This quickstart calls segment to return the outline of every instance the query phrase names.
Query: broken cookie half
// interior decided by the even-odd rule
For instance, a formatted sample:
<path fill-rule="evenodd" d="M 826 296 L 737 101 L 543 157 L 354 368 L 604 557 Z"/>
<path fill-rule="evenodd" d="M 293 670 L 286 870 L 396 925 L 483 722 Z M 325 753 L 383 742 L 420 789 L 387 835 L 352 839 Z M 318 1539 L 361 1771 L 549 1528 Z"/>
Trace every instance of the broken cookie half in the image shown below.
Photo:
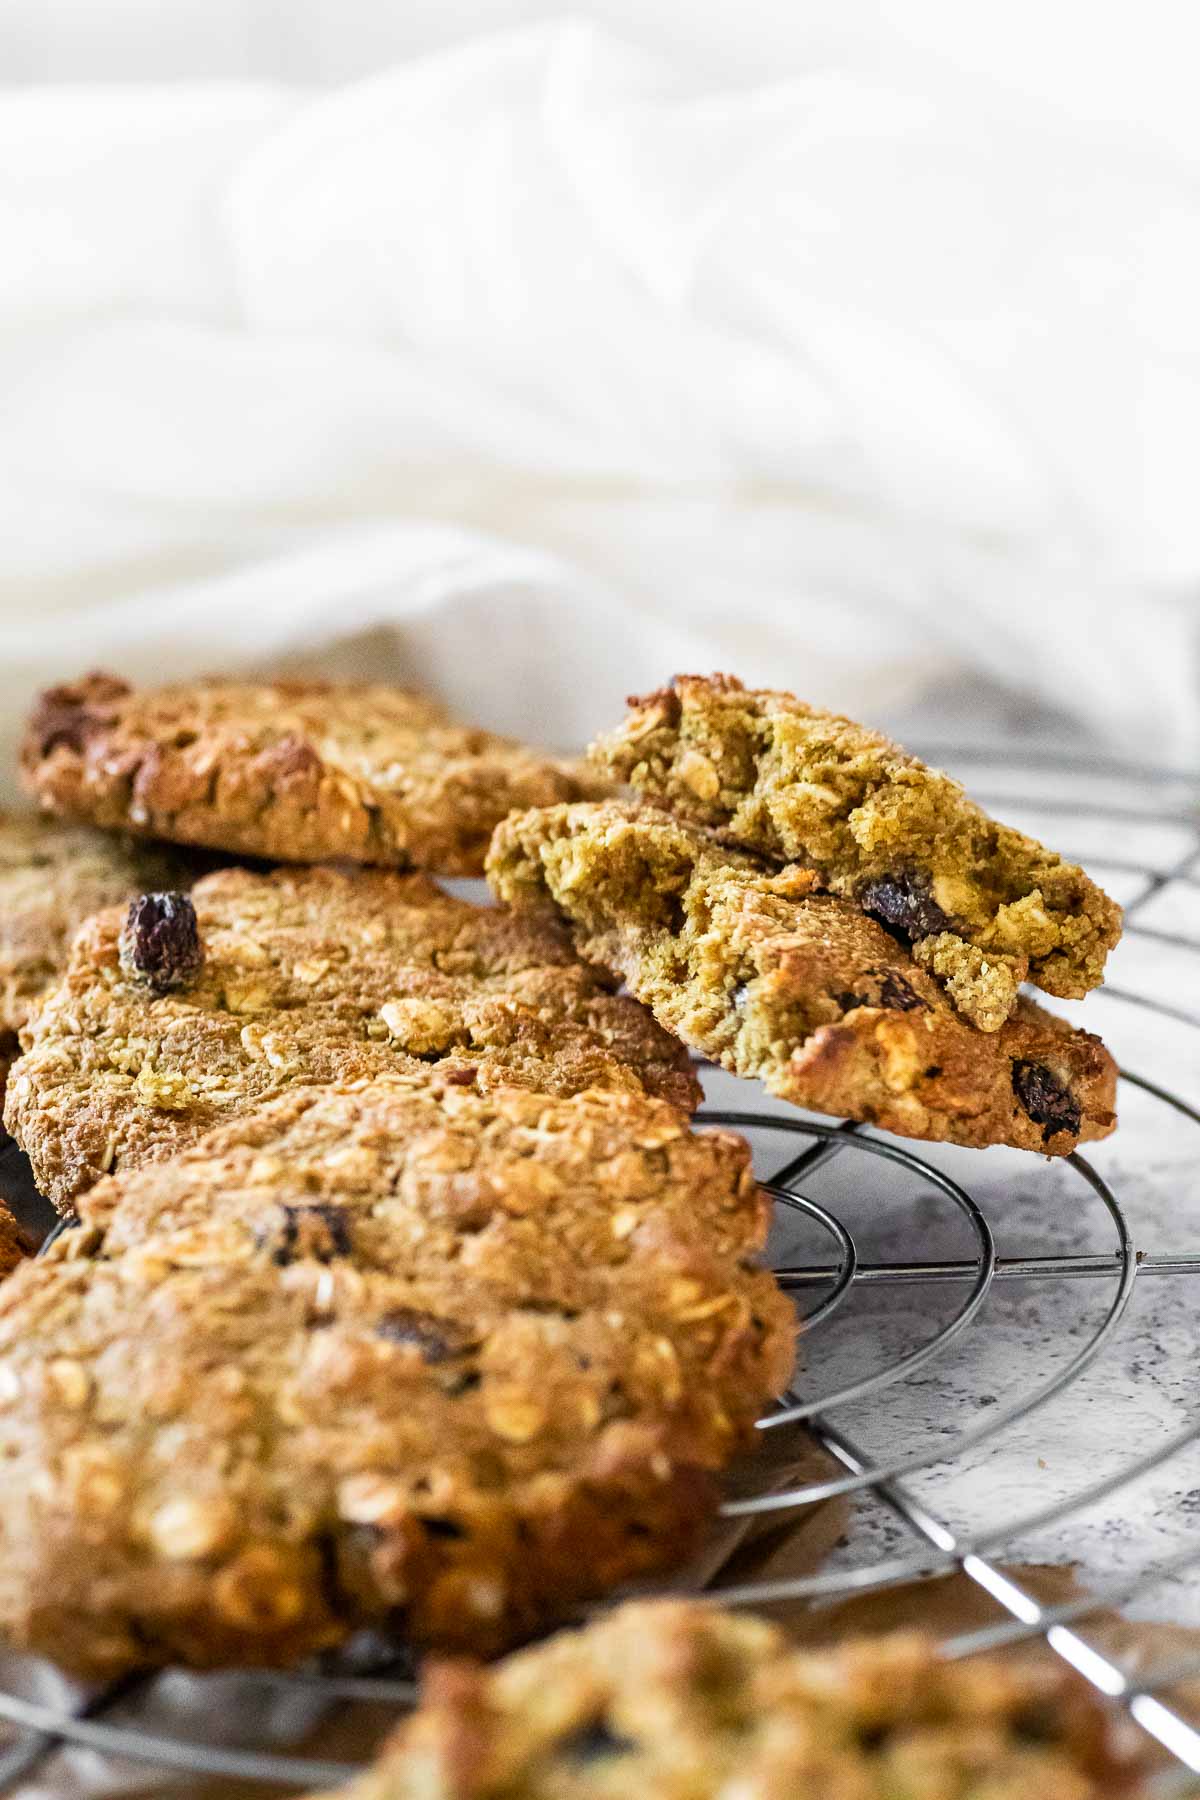
<path fill-rule="evenodd" d="M 913 958 L 942 984 L 958 1011 L 983 1031 L 995 1032 L 1017 1011 L 1019 986 L 1026 979 L 1054 996 L 1079 998 L 1101 983 L 1106 957 L 1120 937 L 1121 910 L 1085 873 L 1030 837 L 990 818 L 949 775 L 929 767 L 884 737 L 840 716 L 810 707 L 786 691 L 746 689 L 734 676 L 678 676 L 668 688 L 629 702 L 631 711 L 620 727 L 593 746 L 592 758 L 606 773 L 632 785 L 643 797 L 776 863 L 801 863 L 818 871 L 823 888 L 855 902 L 912 950 Z"/>
<path fill-rule="evenodd" d="M 553 907 L 569 927 L 580 955 L 622 977 L 633 994 L 687 1044 L 739 1075 L 759 1077 L 773 1094 L 805 1108 L 878 1125 L 904 1136 L 975 1146 L 1002 1144 L 1058 1156 L 1112 1132 L 1117 1068 L 1101 1042 L 1023 999 L 998 1031 L 980 1032 L 958 1015 L 943 989 L 892 934 L 851 900 L 820 891 L 812 869 L 779 868 L 725 846 L 663 811 L 610 802 L 546 808 L 508 819 L 495 833 L 488 874 L 498 898 L 515 907 Z"/>

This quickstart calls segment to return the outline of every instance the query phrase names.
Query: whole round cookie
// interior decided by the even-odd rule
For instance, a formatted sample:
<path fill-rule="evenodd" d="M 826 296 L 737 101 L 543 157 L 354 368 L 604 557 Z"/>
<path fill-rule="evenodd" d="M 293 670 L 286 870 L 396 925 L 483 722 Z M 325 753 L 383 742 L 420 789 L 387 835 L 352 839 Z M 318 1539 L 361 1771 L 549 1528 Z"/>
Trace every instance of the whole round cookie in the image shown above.
<path fill-rule="evenodd" d="M 857 1640 L 827 1651 L 802 1653 L 766 1621 L 694 1603 L 629 1603 L 582 1632 L 563 1633 L 488 1670 L 461 1664 L 436 1665 L 425 1677 L 423 1703 L 395 1734 L 374 1768 L 341 1792 L 349 1800 L 729 1800 L 1035 1800 L 1107 1800 L 1141 1791 L 1133 1765 L 1116 1750 L 1101 1704 L 1073 1672 L 979 1658 L 952 1665 L 938 1660 L 931 1640 L 914 1633 Z"/>
<path fill-rule="evenodd" d="M 30 719 L 21 755 L 25 781 L 46 809 L 97 825 L 264 858 L 309 863 L 338 858 L 379 865 L 425 868 L 448 875 L 479 875 L 491 831 L 512 807 L 546 804 L 610 790 L 597 774 L 482 730 L 458 724 L 434 700 L 383 684 L 208 679 L 140 692 L 113 675 L 94 674 L 43 693 Z"/>
<path fill-rule="evenodd" d="M 770 1208 L 751 1176 L 748 1146 L 730 1133 L 696 1135 L 673 1107 L 635 1094 L 585 1094 L 558 1101 L 509 1089 L 482 1097 L 451 1088 L 439 1100 L 388 1078 L 350 1091 L 290 1095 L 185 1158 L 107 1182 L 92 1224 L 69 1232 L 0 1288 L 0 1421 L 5 1453 L 4 1505 L 0 1509 L 0 1628 L 9 1641 L 90 1676 L 172 1661 L 203 1665 L 292 1662 L 367 1626 L 410 1644 L 493 1653 L 624 1582 L 678 1566 L 696 1548 L 717 1503 L 716 1474 L 747 1444 L 754 1420 L 791 1374 L 795 1325 L 792 1305 L 754 1261 L 765 1240 Z"/>
<path fill-rule="evenodd" d="M 683 1047 L 605 975 L 578 960 L 562 927 L 453 899 L 425 877 L 384 872 L 281 869 L 267 875 L 231 868 L 201 880 L 169 929 L 161 906 L 111 909 L 92 918 L 76 940 L 65 975 L 27 1022 L 25 1054 L 11 1072 L 4 1122 L 28 1154 L 42 1191 L 64 1208 L 101 1174 L 174 1155 L 212 1128 L 295 1086 L 353 1080 L 395 1070 L 436 1072 L 467 1085 L 519 1085 L 554 1095 L 595 1087 L 656 1094 L 690 1110 L 701 1095 Z"/>

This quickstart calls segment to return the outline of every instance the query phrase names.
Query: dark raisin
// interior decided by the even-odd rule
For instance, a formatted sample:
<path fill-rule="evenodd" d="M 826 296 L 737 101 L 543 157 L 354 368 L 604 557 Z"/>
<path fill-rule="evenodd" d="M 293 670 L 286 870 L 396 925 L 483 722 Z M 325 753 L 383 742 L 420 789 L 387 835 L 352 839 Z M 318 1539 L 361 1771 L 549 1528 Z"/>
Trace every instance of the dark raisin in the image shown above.
<path fill-rule="evenodd" d="M 30 733 L 40 756 L 49 756 L 55 748 L 63 747 L 77 755 L 83 754 L 93 725 L 83 707 L 72 701 L 59 699 L 56 691 L 52 690 L 42 697 L 31 720 Z"/>
<path fill-rule="evenodd" d="M 1063 1130 L 1077 1137 L 1081 1122 L 1081 1109 L 1079 1103 L 1065 1086 L 1042 1064 L 1031 1061 L 1018 1061 L 1013 1063 L 1012 1084 L 1018 1099 L 1030 1118 L 1036 1123 L 1043 1125 L 1043 1142 L 1048 1143 L 1051 1137 Z"/>
<path fill-rule="evenodd" d="M 467 1535 L 465 1528 L 454 1520 L 438 1516 L 421 1516 L 421 1522 L 427 1534 L 433 1537 L 449 1540 L 460 1540 Z"/>
<path fill-rule="evenodd" d="M 145 982 L 154 994 L 162 994 L 193 981 L 203 967 L 204 953 L 192 900 L 182 892 L 146 893 L 131 902 L 119 942 L 120 965 L 126 976 Z"/>
<path fill-rule="evenodd" d="M 462 1340 L 455 1326 L 413 1309 L 399 1308 L 384 1314 L 377 1323 L 375 1329 L 377 1335 L 392 1343 L 412 1346 L 418 1349 L 424 1361 L 431 1365 L 443 1362 L 469 1348 Z"/>
<path fill-rule="evenodd" d="M 430 1537 L 447 1537 L 451 1539 L 455 1537 L 466 1537 L 466 1526 L 459 1525 L 455 1519 L 438 1519 L 422 1516 L 421 1523 Z"/>
<path fill-rule="evenodd" d="M 858 900 L 862 909 L 900 937 L 912 941 L 943 932 L 950 928 L 950 920 L 933 899 L 925 878 L 909 872 L 878 877 L 863 884 L 858 891 Z"/>
<path fill-rule="evenodd" d="M 441 1383 L 442 1390 L 447 1396 L 452 1398 L 475 1389 L 481 1385 L 482 1377 L 478 1370 L 466 1369 L 452 1374 Z"/>
<path fill-rule="evenodd" d="M 857 1741 L 861 1749 L 869 1755 L 877 1752 L 883 1748 L 891 1735 L 889 1726 L 883 1724 L 861 1725 L 856 1732 Z"/>
<path fill-rule="evenodd" d="M 906 979 L 894 971 L 888 970 L 883 973 L 880 985 L 879 1005 L 884 1008 L 903 1011 L 918 1010 L 928 1010 L 928 1005 L 913 988 Z"/>
<path fill-rule="evenodd" d="M 78 755 L 85 754 L 90 738 L 111 723 L 112 704 L 132 691 L 126 682 L 100 674 L 92 674 L 75 683 L 57 686 L 43 692 L 38 698 L 30 721 L 29 736 L 39 755 L 47 756 L 60 745 Z"/>
<path fill-rule="evenodd" d="M 301 1258 L 311 1258 L 326 1263 L 352 1254 L 353 1248 L 349 1218 L 343 1209 L 323 1204 L 293 1205 L 281 1204 L 277 1218 L 257 1230 L 255 1234 L 259 1247 L 267 1251 L 277 1265 L 286 1266 Z"/>
<path fill-rule="evenodd" d="M 1041 1701 L 1030 1701 L 1012 1718 L 1012 1727 L 1015 1735 L 1024 1742 L 1042 1745 L 1056 1744 L 1063 1739 L 1063 1723 L 1055 1707 L 1047 1700 Z"/>
<path fill-rule="evenodd" d="M 603 1719 L 598 1719 L 582 1727 L 561 1742 L 560 1748 L 563 1755 L 576 1764 L 585 1765 L 627 1754 L 637 1748 L 632 1740 L 612 1730 Z"/>
<path fill-rule="evenodd" d="M 901 1011 L 928 1010 L 928 1005 L 902 976 L 891 970 L 865 972 L 872 983 L 878 982 L 877 992 L 873 998 L 870 994 L 859 995 L 851 991 L 834 993 L 829 996 L 845 1014 L 858 1007 L 874 1007 Z"/>
<path fill-rule="evenodd" d="M 466 1067 L 458 1066 L 444 1069 L 439 1071 L 440 1079 L 448 1085 L 459 1086 L 471 1086 L 476 1082 L 478 1072 L 475 1066 Z"/>
<path fill-rule="evenodd" d="M 269 764 L 271 774 L 280 785 L 298 785 L 321 775 L 322 765 L 319 755 L 310 743 L 294 734 L 287 734 L 278 740 L 259 756 L 259 764 Z"/>
<path fill-rule="evenodd" d="M 578 1319 L 579 1311 L 549 1297 L 531 1297 L 515 1303 L 516 1310 L 525 1313 L 548 1316 L 569 1321 Z"/>

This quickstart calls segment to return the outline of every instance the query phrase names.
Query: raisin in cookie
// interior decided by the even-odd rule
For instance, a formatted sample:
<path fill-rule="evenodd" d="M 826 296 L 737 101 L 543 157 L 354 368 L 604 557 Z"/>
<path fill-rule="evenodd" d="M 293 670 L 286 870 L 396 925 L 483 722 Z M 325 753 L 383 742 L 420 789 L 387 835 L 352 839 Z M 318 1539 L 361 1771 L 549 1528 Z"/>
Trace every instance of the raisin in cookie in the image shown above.
<path fill-rule="evenodd" d="M 701 1093 L 683 1050 L 637 1002 L 613 992 L 613 981 L 581 963 L 556 922 L 517 918 L 451 898 L 423 875 L 282 869 L 265 876 L 234 868 L 207 877 L 176 908 L 170 930 L 160 908 L 116 908 L 96 915 L 78 935 L 62 982 L 45 996 L 22 1034 L 26 1052 L 11 1072 L 4 1122 L 29 1156 L 42 1191 L 62 1208 L 102 1173 L 172 1156 L 213 1127 L 294 1086 L 359 1078 L 390 1070 L 436 1070 L 464 1083 L 523 1085 L 552 1095 L 605 1087 L 656 1094 L 690 1109 Z"/>
<path fill-rule="evenodd" d="M 770 1091 L 802 1107 L 877 1124 L 898 1134 L 975 1146 L 1001 1143 L 1060 1156 L 1114 1129 L 1115 1065 L 1100 1042 L 1022 999 L 1013 1018 L 995 1033 L 981 1033 L 958 1016 L 941 989 L 899 942 L 851 901 L 817 891 L 812 870 L 774 867 L 721 845 L 667 813 L 609 802 L 548 809 L 510 818 L 497 831 L 488 865 L 498 896 L 516 907 L 553 908 L 570 924 L 579 953 L 620 975 L 663 1025 L 725 1067 L 761 1078 Z"/>
<path fill-rule="evenodd" d="M 714 1800 L 999 1800 L 1106 1800 L 1141 1791 L 1130 1763 L 1118 1753 L 1101 1704 L 1072 1671 L 1024 1668 L 996 1660 L 939 1662 L 931 1640 L 914 1633 L 851 1641 L 833 1650 L 803 1654 L 767 1621 L 682 1602 L 630 1603 L 582 1632 L 561 1634 L 488 1670 L 461 1663 L 436 1664 L 426 1675 L 422 1704 L 392 1737 L 377 1764 L 342 1793 L 350 1800 Z"/>
<path fill-rule="evenodd" d="M 385 685 L 207 680 L 139 692 L 115 677 L 97 674 L 44 693 L 31 718 L 21 755 L 26 782 L 47 810 L 107 827 L 259 857 L 309 863 L 331 858 L 465 875 L 479 874 L 491 829 L 513 807 L 553 803 L 600 792 L 599 778 L 487 731 L 456 724 L 433 700 Z"/>
<path fill-rule="evenodd" d="M 795 1313 L 770 1276 L 750 1266 L 766 1238 L 768 1203 L 751 1178 L 748 1148 L 731 1133 L 697 1139 L 673 1108 L 632 1095 L 447 1097 L 444 1115 L 397 1080 L 356 1093 L 295 1096 L 197 1150 L 178 1174 L 147 1169 L 117 1186 L 107 1243 L 85 1224 L 0 1287 L 0 1439 L 5 1499 L 0 1511 L 0 1627 L 11 1642 L 90 1676 L 177 1660 L 196 1665 L 293 1662 L 367 1625 L 410 1644 L 493 1653 L 630 1579 L 672 1569 L 694 1552 L 717 1503 L 717 1475 L 748 1442 L 755 1417 L 786 1384 L 792 1365 Z M 143 1235 L 160 1175 L 163 1216 L 188 1222 Z M 207 1223 L 189 1203 L 188 1180 L 219 1209 Z"/>
<path fill-rule="evenodd" d="M 1026 979 L 1057 996 L 1079 998 L 1100 983 L 1106 957 L 1120 936 L 1121 910 L 1078 868 L 1023 834 L 990 819 L 951 778 L 908 755 L 889 740 L 844 718 L 811 708 L 784 691 L 747 690 L 732 676 L 681 676 L 668 688 L 629 703 L 632 711 L 622 726 L 592 749 L 598 764 L 654 801 L 772 860 L 811 865 L 828 889 L 854 900 L 912 947 L 916 960 L 943 983 L 958 1009 L 983 1030 L 994 1031 L 1015 1011 L 1019 983 Z"/>
<path fill-rule="evenodd" d="M 32 816 L 0 813 L 0 1092 L 7 1067 L 18 1053 L 17 1036 L 39 994 L 62 970 L 73 933 L 90 914 L 148 888 L 185 888 L 203 867 L 187 855 Z"/>

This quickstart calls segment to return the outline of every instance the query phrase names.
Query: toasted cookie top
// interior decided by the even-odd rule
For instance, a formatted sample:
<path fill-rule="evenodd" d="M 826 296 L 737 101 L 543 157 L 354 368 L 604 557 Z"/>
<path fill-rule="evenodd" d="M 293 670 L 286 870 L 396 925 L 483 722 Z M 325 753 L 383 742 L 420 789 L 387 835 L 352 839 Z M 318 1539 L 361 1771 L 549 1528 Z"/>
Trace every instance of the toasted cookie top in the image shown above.
<path fill-rule="evenodd" d="M 512 808 L 572 799 L 600 791 L 600 778 L 510 740 L 456 722 L 432 699 L 383 684 L 206 680 L 141 691 L 112 676 L 96 674 L 43 693 L 29 722 L 21 755 L 25 781 L 44 807 L 66 816 L 154 837 L 266 858 L 310 863 L 333 858 L 461 875 L 479 874 L 491 829 Z"/>
<path fill-rule="evenodd" d="M 164 965 L 153 960 L 162 919 L 148 919 L 144 945 L 125 907 L 95 915 L 77 937 L 65 976 L 44 998 L 26 1027 L 27 1051 L 11 1074 L 4 1120 L 29 1156 L 43 1192 L 63 1206 L 105 1172 L 173 1155 L 215 1126 L 294 1086 L 354 1080 L 391 1070 L 431 1071 L 465 1084 L 526 1086 L 553 1095 L 597 1087 L 656 1094 L 690 1109 L 700 1096 L 684 1050 L 637 1002 L 612 992 L 616 982 L 578 961 L 565 930 L 551 921 L 520 918 L 452 898 L 422 875 L 282 869 L 268 875 L 230 869 L 204 878 L 192 892 L 197 945 L 188 947 L 182 980 L 176 944 Z"/>
<path fill-rule="evenodd" d="M 440 1079 L 424 1067 L 328 1087 L 298 1088 L 218 1128 L 173 1158 L 104 1178 L 79 1198 L 83 1226 L 103 1232 L 105 1255 L 112 1256 L 165 1232 L 196 1232 L 211 1253 L 222 1243 L 233 1259 L 263 1246 L 282 1264 L 309 1255 L 325 1261 L 352 1255 L 357 1266 L 393 1268 L 399 1258 L 413 1272 L 486 1265 L 493 1273 L 516 1258 L 524 1278 L 546 1249 L 569 1246 L 582 1271 L 628 1260 L 630 1237 L 703 1247 L 738 1260 L 763 1247 L 770 1205 L 752 1178 L 745 1140 L 728 1131 L 693 1129 L 679 1108 L 641 1093 L 604 1089 L 557 1097 L 505 1086 L 484 1091 Z"/>

